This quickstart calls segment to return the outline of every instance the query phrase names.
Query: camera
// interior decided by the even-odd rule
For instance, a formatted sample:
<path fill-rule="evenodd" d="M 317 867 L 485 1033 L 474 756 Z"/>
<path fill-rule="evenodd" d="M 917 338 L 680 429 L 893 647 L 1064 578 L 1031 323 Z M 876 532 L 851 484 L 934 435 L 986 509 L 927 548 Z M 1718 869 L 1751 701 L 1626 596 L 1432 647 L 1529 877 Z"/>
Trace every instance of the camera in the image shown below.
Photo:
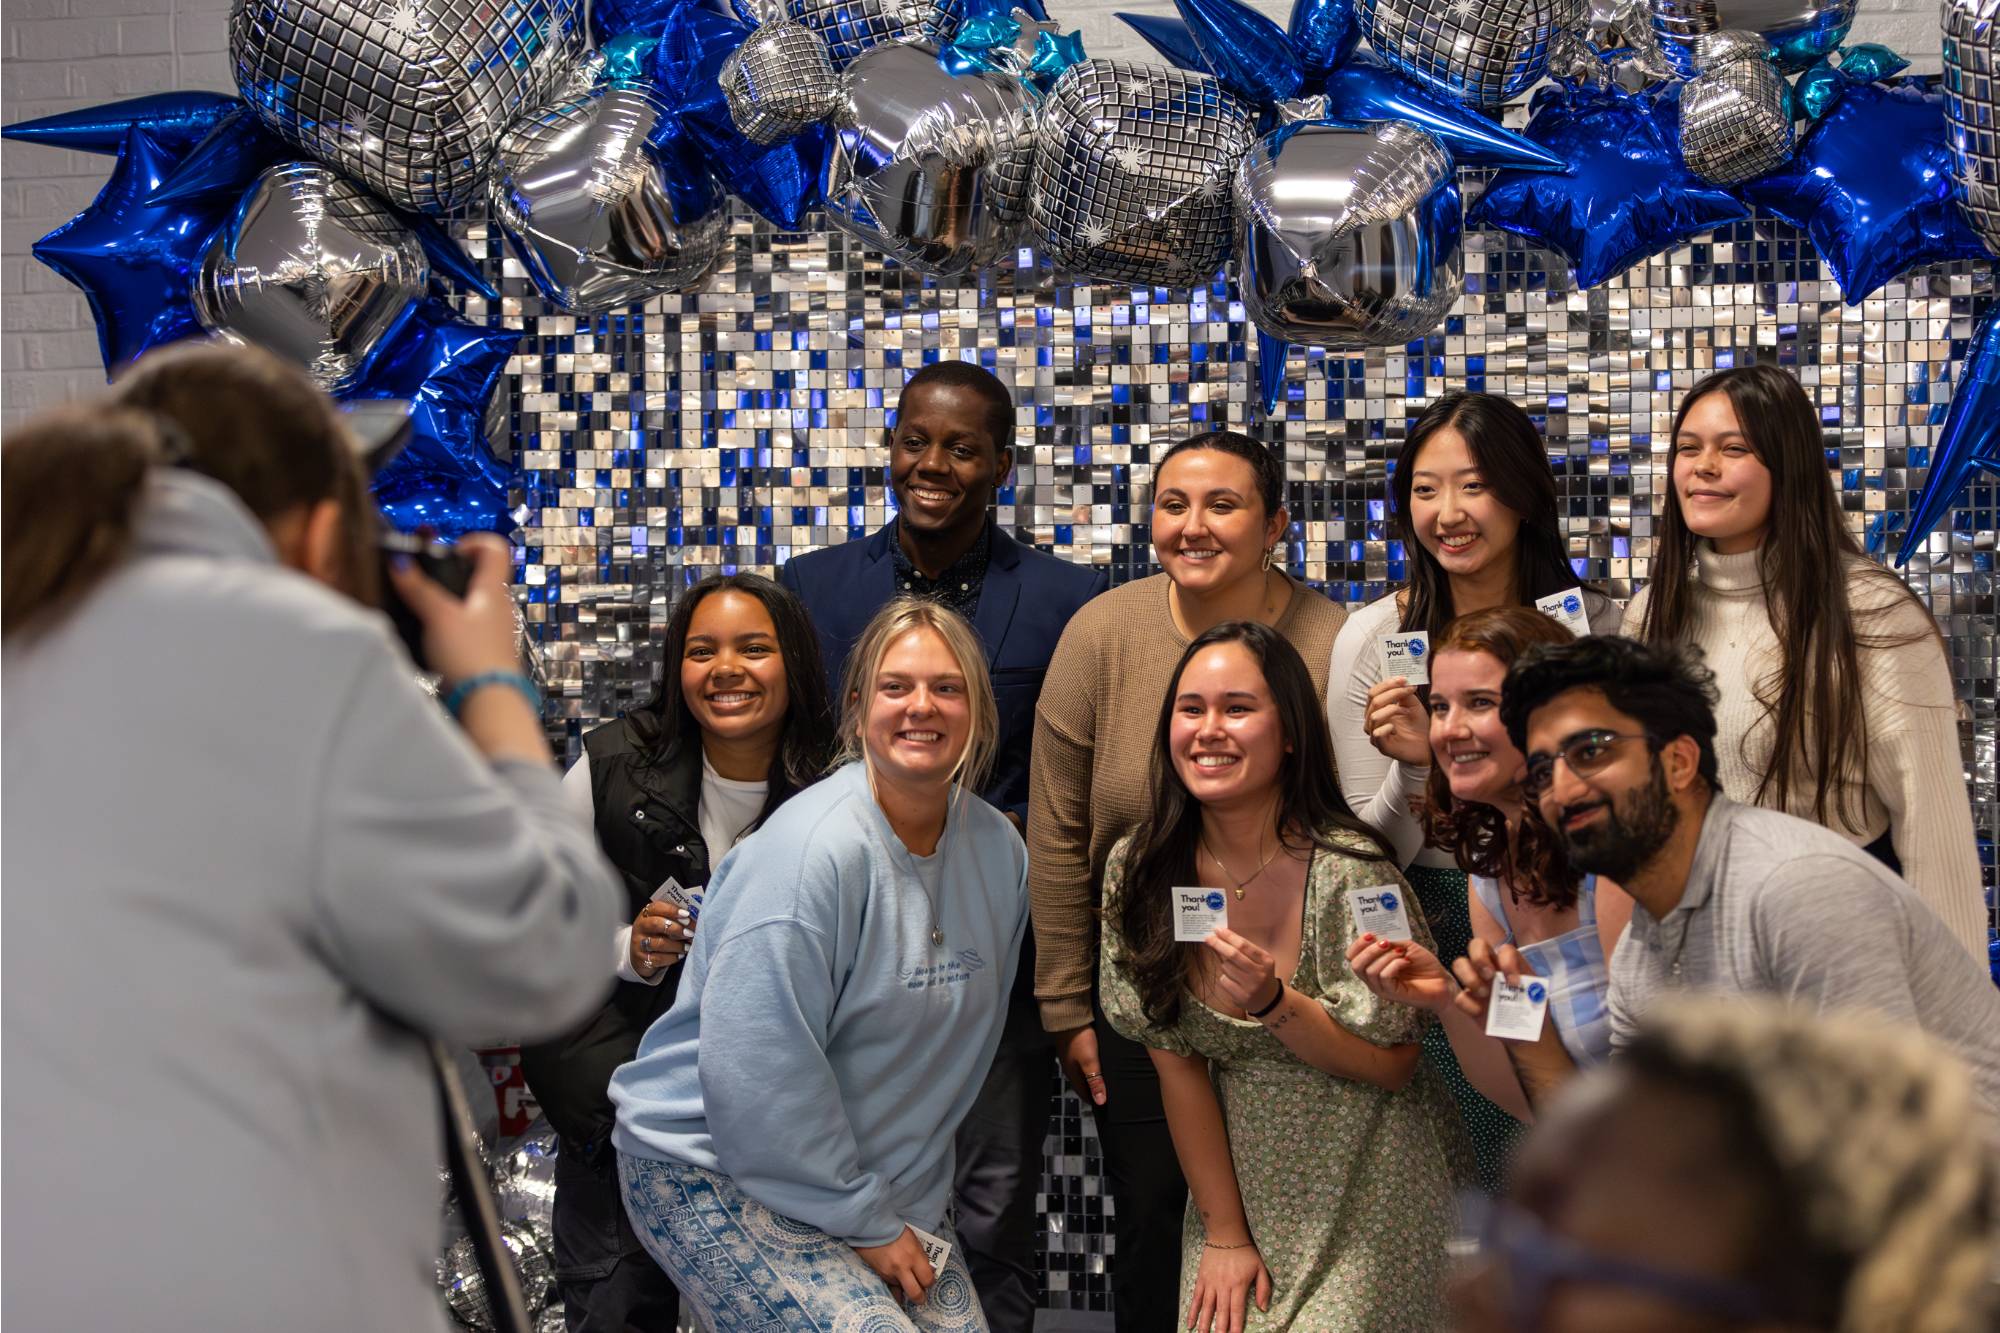
<path fill-rule="evenodd" d="M 424 536 L 388 531 L 378 537 L 379 580 L 381 608 L 389 617 L 412 659 L 421 670 L 431 670 L 423 648 L 424 625 L 402 599 L 389 575 L 390 563 L 398 557 L 406 557 L 415 562 L 419 570 L 456 597 L 463 597 L 468 587 L 473 567 L 470 559 L 452 547 Z"/>

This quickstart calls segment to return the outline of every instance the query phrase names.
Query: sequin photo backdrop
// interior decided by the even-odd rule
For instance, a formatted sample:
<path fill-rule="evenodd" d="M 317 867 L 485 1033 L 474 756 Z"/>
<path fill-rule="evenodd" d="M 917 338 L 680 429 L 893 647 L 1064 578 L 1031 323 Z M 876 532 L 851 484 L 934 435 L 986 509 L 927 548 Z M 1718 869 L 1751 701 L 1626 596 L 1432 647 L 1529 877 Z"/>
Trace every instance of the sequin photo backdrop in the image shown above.
<path fill-rule="evenodd" d="M 466 232 L 467 247 L 503 276 L 500 309 L 470 300 L 466 313 L 527 331 L 489 420 L 496 449 L 515 448 L 522 477 L 519 559 L 529 622 L 551 682 L 550 721 L 576 757 L 581 732 L 648 695 L 669 608 L 681 589 L 718 568 L 770 571 L 797 552 L 864 536 L 890 517 L 880 434 L 904 376 L 933 358 L 975 358 L 1009 384 L 1023 408 L 1013 485 L 1001 494 L 999 520 L 1064 558 L 1107 568 L 1114 583 L 1152 573 L 1146 510 L 1153 459 L 1195 428 L 1245 428 L 1283 452 L 1292 517 L 1287 567 L 1351 606 L 1384 594 L 1406 571 L 1386 514 L 1386 466 L 1422 406 L 1450 388 L 1486 389 L 1520 402 L 1545 431 L 1573 562 L 1621 600 L 1646 578 L 1665 487 L 1666 434 L 1678 393 L 1709 370 L 1764 359 L 1794 370 L 1819 406 L 1843 502 L 1856 535 L 1889 549 L 1918 487 L 1972 323 L 1995 301 L 1990 263 L 1923 269 L 1849 309 L 1808 245 L 1782 223 L 1745 223 L 1653 260 L 1594 290 L 1574 291 L 1561 263 L 1497 233 L 1467 236 L 1467 294 L 1443 329 L 1414 347 L 1332 357 L 1294 350 L 1282 422 L 1256 418 L 1254 333 L 1222 284 L 1190 294 L 1071 284 L 1033 263 L 938 287 L 893 268 L 836 231 L 784 235 L 739 213 L 730 257 L 701 290 L 596 320 L 543 311 L 518 265 L 483 228 Z M 1905 573 L 1942 625 L 1965 712 L 1962 737 L 1992 901 L 1992 840 L 2000 822 L 1995 753 L 2000 664 L 1994 565 L 2000 484 L 1984 478 Z M 1107 1310 L 1109 1238 L 1089 1118 L 1051 1082 L 1057 1103 L 1039 1205 L 1046 1224 L 1046 1307 Z"/>

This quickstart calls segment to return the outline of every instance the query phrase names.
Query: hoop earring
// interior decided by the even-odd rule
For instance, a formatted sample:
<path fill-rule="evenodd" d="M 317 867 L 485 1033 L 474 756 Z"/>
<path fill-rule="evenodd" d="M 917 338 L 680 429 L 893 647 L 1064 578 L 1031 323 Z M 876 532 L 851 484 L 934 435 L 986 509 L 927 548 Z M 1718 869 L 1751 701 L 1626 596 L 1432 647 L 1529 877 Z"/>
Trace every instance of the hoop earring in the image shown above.
<path fill-rule="evenodd" d="M 1273 569 L 1277 562 L 1276 547 L 1274 546 L 1264 551 L 1261 567 L 1263 571 L 1267 572 Z"/>

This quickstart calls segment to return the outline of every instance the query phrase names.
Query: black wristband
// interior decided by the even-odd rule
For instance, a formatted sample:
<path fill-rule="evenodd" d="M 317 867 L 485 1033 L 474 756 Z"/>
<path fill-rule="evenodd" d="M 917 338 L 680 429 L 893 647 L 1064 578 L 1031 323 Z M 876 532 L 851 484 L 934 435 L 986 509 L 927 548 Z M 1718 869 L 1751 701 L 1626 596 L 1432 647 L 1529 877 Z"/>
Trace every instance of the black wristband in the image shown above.
<path fill-rule="evenodd" d="M 1260 1020 L 1275 1010 L 1285 997 L 1286 988 L 1282 978 L 1274 978 L 1278 984 L 1278 989 L 1273 999 L 1265 1006 L 1260 1009 L 1252 1011 L 1247 1011 L 1248 1017 L 1254 1020 Z"/>

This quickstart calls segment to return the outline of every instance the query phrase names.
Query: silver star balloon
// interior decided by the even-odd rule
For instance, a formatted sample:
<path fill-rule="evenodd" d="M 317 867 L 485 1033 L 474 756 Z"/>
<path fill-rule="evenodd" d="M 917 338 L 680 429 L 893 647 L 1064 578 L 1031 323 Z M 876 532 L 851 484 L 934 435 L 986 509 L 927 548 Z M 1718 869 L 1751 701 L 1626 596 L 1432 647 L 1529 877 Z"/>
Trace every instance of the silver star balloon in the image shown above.
<path fill-rule="evenodd" d="M 1961 190 L 1960 205 L 1969 223 L 1990 250 L 2000 255 L 2000 0 L 1946 0 L 1943 9 L 1943 76 L 1948 140 L 1952 149 L 1953 171 Z"/>
<path fill-rule="evenodd" d="M 735 128 L 754 143 L 770 144 L 795 135 L 832 115 L 840 100 L 839 86 L 824 39 L 801 23 L 787 19 L 761 25 L 724 62 L 718 77 Z"/>
<path fill-rule="evenodd" d="M 1263 333 L 1289 341 L 1346 350 L 1406 343 L 1435 329 L 1463 293 L 1462 206 L 1449 153 L 1435 137 L 1407 123 L 1388 122 L 1365 128 L 1310 123 L 1281 127 L 1254 144 L 1235 174 L 1238 278 L 1247 315 Z"/>
<path fill-rule="evenodd" d="M 699 283 L 719 259 L 728 235 L 722 195 L 704 171 L 673 145 L 656 146 L 652 141 L 671 114 L 661 97 L 648 86 L 609 83 L 521 118 L 502 138 L 491 197 L 495 215 L 544 299 L 564 309 L 588 314 L 616 308 Z"/>
<path fill-rule="evenodd" d="M 1355 13 L 1363 34 L 1381 59 L 1474 105 L 1498 105 L 1540 80 L 1547 67 L 1551 45 L 1558 33 L 1582 21 L 1585 0 L 1356 0 Z"/>
<path fill-rule="evenodd" d="M 1679 144 L 1683 163 L 1689 170 L 1711 182 L 1726 185 L 1757 178 L 1788 161 L 1794 148 L 1790 90 L 1771 64 L 1764 40 L 1748 33 L 1727 31 L 1699 36 L 1694 47 L 1701 73 L 1682 87 L 1679 112 Z"/>
<path fill-rule="evenodd" d="M 500 135 L 523 110 L 544 103 L 583 54 L 583 0 L 235 0 L 229 19 L 230 50 L 239 92 L 273 134 L 358 180 L 398 207 L 440 215 L 476 199 L 484 188 Z"/>
<path fill-rule="evenodd" d="M 318 163 L 285 163 L 265 170 L 212 241 L 191 286 L 195 314 L 205 329 L 231 339 L 265 347 L 301 362 L 329 391 L 349 387 L 395 322 L 423 295 L 429 267 L 417 238 L 380 201 Z"/>
<path fill-rule="evenodd" d="M 822 183 L 828 220 L 915 271 L 936 275 L 952 274 L 994 261 L 1018 246 L 1035 152 L 1035 102 L 1021 80 L 1000 71 L 949 74 L 939 65 L 936 48 L 926 43 L 881 45 L 861 55 L 845 71 L 840 105 L 833 118 Z"/>
<path fill-rule="evenodd" d="M 1029 218 L 1044 249 L 1058 266 L 1099 280 L 1182 287 L 1208 281 L 1227 256 L 1234 216 L 1227 183 L 1255 136 L 1253 110 L 1210 78 L 1170 68 L 1090 59 L 1069 68 L 1056 83 L 1042 107 Z"/>
<path fill-rule="evenodd" d="M 1701 35 L 1726 31 L 1745 31 L 1765 40 L 1776 51 L 1781 66 L 1800 69 L 1837 49 L 1852 23 L 1860 0 L 1650 0 L 1654 28 L 1667 61 L 1682 76 L 1692 76 L 1701 70 L 1694 43 Z"/>

